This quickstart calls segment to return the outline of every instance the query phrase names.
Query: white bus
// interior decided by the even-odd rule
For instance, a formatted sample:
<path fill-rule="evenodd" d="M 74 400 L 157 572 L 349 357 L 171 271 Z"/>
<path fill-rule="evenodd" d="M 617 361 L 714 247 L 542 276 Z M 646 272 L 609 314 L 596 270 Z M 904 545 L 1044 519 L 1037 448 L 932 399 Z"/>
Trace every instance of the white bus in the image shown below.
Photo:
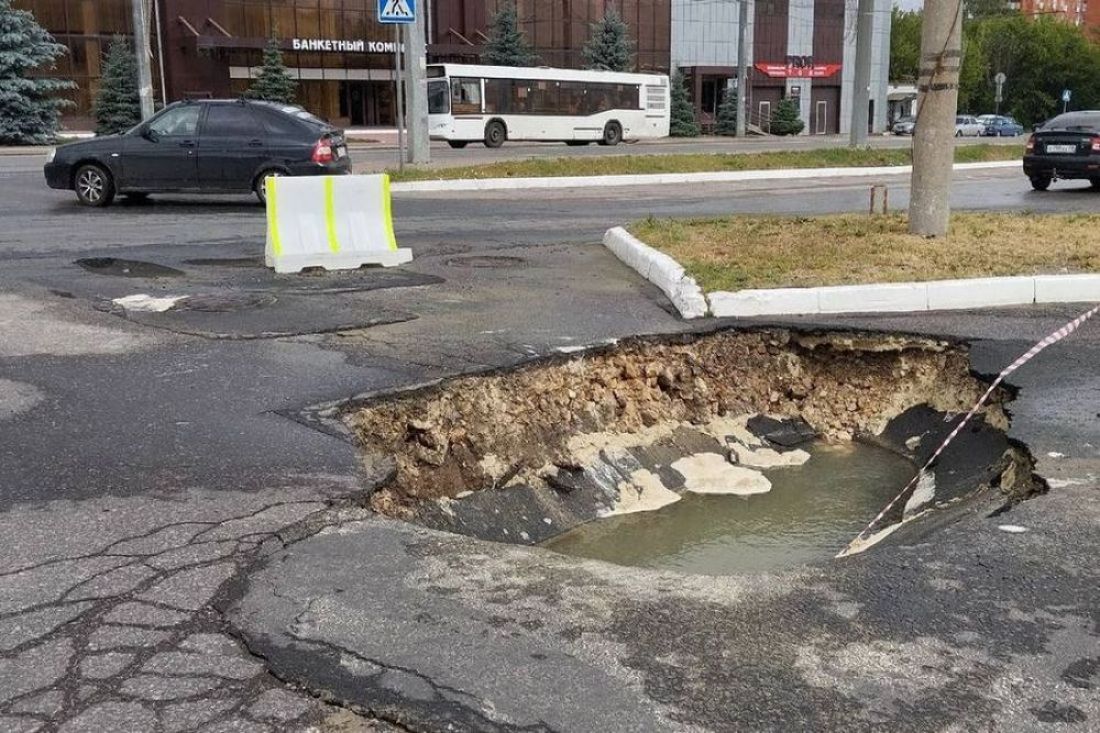
<path fill-rule="evenodd" d="M 500 147 L 506 140 L 561 141 L 571 145 L 584 145 L 594 141 L 604 145 L 615 145 L 625 139 L 668 137 L 670 120 L 670 89 L 668 76 L 595 71 L 451 64 L 428 65 L 429 128 L 432 139 L 445 140 L 454 148 L 461 148 L 472 142 L 480 141 L 490 148 Z"/>

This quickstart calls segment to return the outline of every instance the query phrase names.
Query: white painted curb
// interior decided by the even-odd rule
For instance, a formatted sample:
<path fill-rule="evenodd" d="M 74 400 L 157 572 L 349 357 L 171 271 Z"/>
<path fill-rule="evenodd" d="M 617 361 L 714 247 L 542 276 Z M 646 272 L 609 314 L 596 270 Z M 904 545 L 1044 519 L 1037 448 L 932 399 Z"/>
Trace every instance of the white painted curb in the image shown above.
<path fill-rule="evenodd" d="M 702 183 L 720 183 L 823 178 L 870 177 L 911 174 L 912 166 L 882 166 L 878 167 L 820 168 L 786 169 L 664 174 L 554 177 L 465 179 L 412 181 L 391 184 L 392 193 L 407 193 L 533 189 L 548 189 L 668 185 Z M 993 162 L 955 164 L 954 171 L 962 171 L 989 169 L 1020 168 L 1022 161 L 997 161 Z"/>
<path fill-rule="evenodd" d="M 707 315 L 707 303 L 700 288 L 694 279 L 686 275 L 683 267 L 669 256 L 643 243 L 620 226 L 606 231 L 603 241 L 605 246 L 627 265 L 638 272 L 641 276 L 658 286 L 666 295 L 685 319 L 697 318 Z"/>
<path fill-rule="evenodd" d="M 1032 276 L 949 280 L 922 282 L 810 288 L 782 288 L 709 293 L 708 298 L 712 314 L 717 317 L 748 317 L 755 316 L 937 311 L 1048 303 L 1100 302 L 1100 275 L 1078 275 Z"/>
<path fill-rule="evenodd" d="M 938 311 L 1049 303 L 1100 302 L 1100 274 L 1001 277 L 803 288 L 749 289 L 734 292 L 718 291 L 703 296 L 700 287 L 674 259 L 642 242 L 620 226 L 606 232 L 603 243 L 622 261 L 664 291 L 685 319 L 700 317 L 709 313 L 716 317 L 737 317 Z"/>

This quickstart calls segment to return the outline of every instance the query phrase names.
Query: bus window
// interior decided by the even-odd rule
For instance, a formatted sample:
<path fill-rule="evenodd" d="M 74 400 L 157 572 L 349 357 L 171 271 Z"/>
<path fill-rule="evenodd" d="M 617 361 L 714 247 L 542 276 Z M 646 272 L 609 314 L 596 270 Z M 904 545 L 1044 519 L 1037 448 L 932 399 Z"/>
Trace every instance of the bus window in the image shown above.
<path fill-rule="evenodd" d="M 446 114 L 450 112 L 448 85 L 445 80 L 428 81 L 428 110 L 429 114 Z"/>
<path fill-rule="evenodd" d="M 513 81 L 506 79 L 485 79 L 485 109 L 486 113 L 506 114 L 514 112 L 513 97 Z"/>
<path fill-rule="evenodd" d="M 453 78 L 451 82 L 451 99 L 453 114 L 481 113 L 481 79 L 463 78 Z"/>

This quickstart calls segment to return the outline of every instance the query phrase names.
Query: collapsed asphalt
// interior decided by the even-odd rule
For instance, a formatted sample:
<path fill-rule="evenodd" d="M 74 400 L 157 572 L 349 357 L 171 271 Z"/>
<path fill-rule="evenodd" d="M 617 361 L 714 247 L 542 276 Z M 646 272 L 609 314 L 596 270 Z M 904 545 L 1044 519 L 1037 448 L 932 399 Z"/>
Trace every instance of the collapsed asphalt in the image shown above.
<path fill-rule="evenodd" d="M 0 235 L 0 543 L 0 729 L 121 730 L 302 729 L 338 714 L 311 694 L 325 690 L 404 719 L 513 722 L 581 729 L 604 710 L 675 727 L 692 720 L 715 729 L 786 729 L 963 727 L 1001 730 L 1094 729 L 1098 718 L 1097 477 L 1100 332 L 1090 326 L 1017 373 L 1012 436 L 1029 444 L 1054 490 L 998 517 L 976 504 L 925 542 L 798 574 L 714 589 L 674 576 L 635 594 L 652 576 L 566 561 L 547 561 L 370 517 L 344 506 L 367 485 L 353 445 L 286 417 L 308 407 L 364 392 L 399 388 L 463 371 L 514 364 L 559 349 L 633 334 L 683 329 L 657 292 L 622 268 L 593 237 L 607 219 L 665 212 L 862 209 L 867 188 L 686 191 L 624 191 L 611 196 L 425 198 L 398 202 L 399 236 L 419 257 L 408 270 L 445 282 L 360 292 L 361 303 L 415 314 L 415 320 L 342 333 L 243 341 L 215 340 L 144 326 L 95 309 L 97 276 L 72 264 L 79 256 L 123 256 L 192 272 L 190 261 L 259 256 L 263 214 L 250 203 L 152 203 L 150 207 L 86 213 L 21 174 L 0 180 L 5 229 Z M 947 334 L 975 339 L 974 367 L 991 374 L 1076 313 L 1062 306 L 985 313 L 833 319 L 846 325 Z M 1085 207 L 1085 195 L 1067 191 L 1035 199 L 1011 176 L 961 181 L 964 201 L 989 195 L 992 206 Z M 210 602 L 236 576 L 256 593 L 295 588 L 266 615 L 234 614 L 253 650 L 243 647 Z M 455 630 L 496 661 L 466 676 L 443 630 Z M 287 644 L 287 614 L 306 599 L 318 599 L 302 649 Z M 374 575 L 335 564 L 364 548 L 394 560 L 385 574 Z M 379 613 L 351 616 L 334 648 L 323 623 L 336 595 L 346 607 Z M 550 581 L 580 582 L 614 606 L 571 604 Z M 450 259 L 467 255 L 522 257 L 514 268 L 466 267 Z M 280 677 L 306 682 L 310 692 L 289 691 L 252 652 L 269 653 Z M 549 658 L 521 657 L 534 681 L 499 662 L 521 650 Z M 375 618 L 386 635 L 364 641 L 361 631 Z M 499 614 L 483 603 L 496 585 Z M 258 553 L 268 560 L 254 572 L 244 572 Z M 1003 533 L 1001 524 L 1023 525 L 1024 534 Z M 542 630 L 521 625 L 538 612 Z M 577 708 L 547 704 L 571 696 Z M 504 712 L 494 721 L 485 699 Z M 330 533 L 297 542 L 326 525 Z M 287 573 L 272 560 L 285 552 Z"/>

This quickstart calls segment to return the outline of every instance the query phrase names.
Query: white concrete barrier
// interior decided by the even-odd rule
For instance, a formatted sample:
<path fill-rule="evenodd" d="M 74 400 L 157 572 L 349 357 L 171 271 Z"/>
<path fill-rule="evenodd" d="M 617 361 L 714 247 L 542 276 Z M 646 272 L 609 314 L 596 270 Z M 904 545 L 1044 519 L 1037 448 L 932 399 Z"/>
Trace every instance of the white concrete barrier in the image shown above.
<path fill-rule="evenodd" d="M 1095 302 L 1100 301 L 1100 275 L 1094 274 L 1078 274 L 1074 275 L 1035 276 L 1035 302 L 1040 303 L 1085 302 Z"/>
<path fill-rule="evenodd" d="M 971 309 L 975 308 L 1027 304 L 1035 303 L 1035 278 L 1027 276 L 1016 277 L 978 278 L 953 280 L 931 281 L 927 283 L 929 310 Z"/>
<path fill-rule="evenodd" d="M 267 232 L 265 263 L 279 273 L 296 273 L 308 267 L 320 267 L 329 270 L 354 269 L 366 264 L 376 264 L 388 267 L 406 263 L 412 260 L 411 250 L 398 248 L 393 228 L 390 183 L 387 175 L 281 177 L 267 179 Z"/>

